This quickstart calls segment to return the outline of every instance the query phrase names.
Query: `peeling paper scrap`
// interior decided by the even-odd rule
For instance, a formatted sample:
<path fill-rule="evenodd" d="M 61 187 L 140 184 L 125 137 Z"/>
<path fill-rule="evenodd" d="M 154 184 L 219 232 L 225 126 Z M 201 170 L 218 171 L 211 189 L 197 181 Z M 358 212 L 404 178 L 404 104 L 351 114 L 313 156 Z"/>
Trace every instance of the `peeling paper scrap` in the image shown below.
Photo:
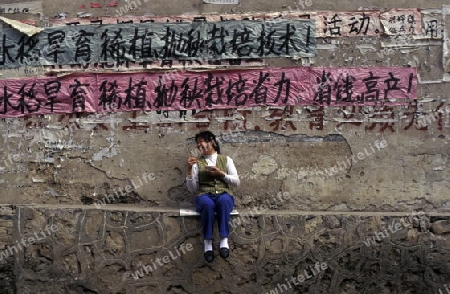
<path fill-rule="evenodd" d="M 445 72 L 450 72 L 450 32 L 446 29 L 444 33 L 445 33 L 443 47 L 443 60 L 444 68 Z M 448 23 L 450 19 L 450 5 L 444 5 L 443 7 L 442 14 L 444 18 L 444 23 Z"/>
<path fill-rule="evenodd" d="M 104 148 L 100 151 L 94 154 L 92 158 L 94 161 L 98 161 L 103 160 L 103 157 L 111 158 L 118 154 L 117 149 L 113 147 L 111 148 L 105 147 L 107 148 Z"/>
<path fill-rule="evenodd" d="M 239 0 L 203 0 L 204 3 L 211 4 L 239 4 Z"/>
<path fill-rule="evenodd" d="M 43 28 L 39 28 L 23 23 L 0 16 L 0 20 L 1 20 L 10 25 L 14 28 L 25 34 L 29 36 L 32 36 L 44 30 Z"/>
<path fill-rule="evenodd" d="M 117 7 L 118 5 L 118 1 L 112 1 L 110 2 L 105 4 L 106 7 Z"/>
<path fill-rule="evenodd" d="M 100 3 L 90 3 L 90 8 L 102 8 L 102 4 Z"/>

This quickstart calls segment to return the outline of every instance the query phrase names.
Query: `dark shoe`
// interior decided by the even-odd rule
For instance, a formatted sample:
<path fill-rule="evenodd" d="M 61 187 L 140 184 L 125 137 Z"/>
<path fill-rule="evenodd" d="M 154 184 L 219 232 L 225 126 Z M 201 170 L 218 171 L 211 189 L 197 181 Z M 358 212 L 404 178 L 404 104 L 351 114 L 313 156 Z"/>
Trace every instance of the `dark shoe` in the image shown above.
<path fill-rule="evenodd" d="M 214 259 L 214 255 L 212 250 L 208 251 L 207 250 L 204 254 L 205 260 L 208 262 L 212 262 Z"/>
<path fill-rule="evenodd" d="M 226 258 L 229 257 L 229 249 L 224 247 L 225 248 L 220 248 L 220 255 L 222 258 Z"/>

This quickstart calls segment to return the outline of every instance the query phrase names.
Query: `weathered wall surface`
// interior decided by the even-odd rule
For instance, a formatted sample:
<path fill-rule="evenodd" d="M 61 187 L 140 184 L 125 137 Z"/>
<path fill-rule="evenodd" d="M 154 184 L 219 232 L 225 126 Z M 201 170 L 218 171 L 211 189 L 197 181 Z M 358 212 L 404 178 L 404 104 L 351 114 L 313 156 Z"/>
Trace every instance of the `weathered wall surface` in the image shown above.
<path fill-rule="evenodd" d="M 174 16 L 186 13 L 217 13 L 221 15 L 236 13 L 291 11 L 314 13 L 320 11 L 337 12 L 369 9 L 421 8 L 422 32 L 417 38 L 384 35 L 330 38 L 317 36 L 317 56 L 297 59 L 279 58 L 259 60 L 254 66 L 267 68 L 292 66 L 333 67 L 415 67 L 418 73 L 417 98 L 404 105 L 367 105 L 343 106 L 323 105 L 260 107 L 199 111 L 134 111 L 99 114 L 80 113 L 25 116 L 1 119 L 0 183 L 0 288 L 7 293 L 267 293 L 337 293 L 440 293 L 449 288 L 450 158 L 449 43 L 450 9 L 444 1 L 366 1 L 360 2 L 313 1 L 304 3 L 288 1 L 243 1 L 238 5 L 215 5 L 192 1 L 149 1 L 128 12 L 131 16 L 148 14 Z M 211 264 L 205 264 L 202 255 L 203 244 L 197 217 L 179 217 L 179 207 L 193 207 L 193 197 L 185 188 L 186 161 L 196 133 L 207 128 L 219 136 L 223 153 L 234 158 L 243 185 L 235 189 L 236 205 L 241 214 L 231 236 L 232 256 L 224 261 L 219 257 Z M 1 14 L 12 19 L 35 20 L 37 25 L 48 26 L 65 20 L 52 18 L 59 12 L 67 12 L 72 19 L 81 11 L 91 12 L 94 16 L 114 16 L 116 9 L 127 4 L 119 0 L 117 8 L 89 8 L 89 1 L 43 1 L 43 16 L 27 13 Z M 52 71 L 79 71 L 81 67 L 62 65 L 1 70 L 1 79 L 41 76 Z M 191 243 L 192 249 L 135 281 L 131 273 Z M 327 268 L 296 286 L 285 282 L 314 266 L 316 262 L 326 263 Z M 19 246 L 23 239 L 36 234 L 43 239 L 30 244 Z M 378 233 L 376 244 L 368 246 L 364 243 Z M 58 228 L 54 233 L 46 231 L 52 224 Z M 93 73 L 105 70 L 94 66 Z M 396 223 L 402 224 L 398 230 L 392 229 Z M 281 202 L 280 193 L 289 196 Z M 1 4 L 18 2 L 2 0 Z M 274 204 L 262 210 L 262 205 Z"/>
<path fill-rule="evenodd" d="M 264 293 L 279 289 L 292 293 L 293 287 L 297 293 L 436 293 L 440 289 L 444 291 L 443 278 L 450 269 L 448 264 L 449 252 L 443 248 L 449 247 L 449 219 L 418 214 L 373 216 L 369 214 L 332 214 L 324 215 L 297 213 L 275 213 L 239 219 L 243 222 L 232 230 L 232 256 L 225 261 L 219 257 L 211 264 L 204 264 L 201 248 L 201 229 L 196 217 L 178 217 L 178 211 L 124 210 L 117 207 L 106 211 L 79 208 L 61 209 L 35 207 L 17 209 L 13 229 L 17 233 L 13 240 L 18 242 L 33 236 L 47 226 L 55 226 L 54 233 L 39 235 L 41 239 L 7 260 L 10 264 L 15 263 L 15 271 L 3 269 L 3 289 L 13 289 L 15 280 L 18 293 L 246 293 Z M 373 237 L 381 240 L 370 244 Z M 305 281 L 293 280 L 294 276 Z"/>

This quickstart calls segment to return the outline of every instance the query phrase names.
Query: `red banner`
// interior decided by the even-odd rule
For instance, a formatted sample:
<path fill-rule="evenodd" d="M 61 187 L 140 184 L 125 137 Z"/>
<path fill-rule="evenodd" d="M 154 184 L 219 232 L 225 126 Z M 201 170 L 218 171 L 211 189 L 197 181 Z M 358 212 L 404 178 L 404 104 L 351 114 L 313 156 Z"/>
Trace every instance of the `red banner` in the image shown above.
<path fill-rule="evenodd" d="M 108 112 L 138 110 L 152 110 L 223 109 L 260 106 L 309 105 L 341 106 L 346 105 L 408 105 L 408 100 L 415 99 L 417 94 L 417 72 L 415 68 L 381 68 L 377 67 L 357 68 L 340 68 L 294 67 L 235 71 L 193 72 L 137 73 L 117 74 L 99 74 L 75 75 L 58 78 L 35 78 L 0 80 L 0 117 L 15 117 L 33 114 L 68 113 L 81 112 Z"/>

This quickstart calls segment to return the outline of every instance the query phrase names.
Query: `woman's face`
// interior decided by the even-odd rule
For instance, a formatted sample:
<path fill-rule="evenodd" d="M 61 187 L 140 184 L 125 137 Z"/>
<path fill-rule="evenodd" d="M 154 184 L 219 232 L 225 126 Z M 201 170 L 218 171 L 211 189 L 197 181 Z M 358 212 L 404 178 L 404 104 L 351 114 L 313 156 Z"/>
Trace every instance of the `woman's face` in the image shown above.
<path fill-rule="evenodd" d="M 203 138 L 199 138 L 196 143 L 197 143 L 197 148 L 205 155 L 212 155 L 215 151 L 215 150 L 212 145 L 212 141 L 206 142 Z"/>

